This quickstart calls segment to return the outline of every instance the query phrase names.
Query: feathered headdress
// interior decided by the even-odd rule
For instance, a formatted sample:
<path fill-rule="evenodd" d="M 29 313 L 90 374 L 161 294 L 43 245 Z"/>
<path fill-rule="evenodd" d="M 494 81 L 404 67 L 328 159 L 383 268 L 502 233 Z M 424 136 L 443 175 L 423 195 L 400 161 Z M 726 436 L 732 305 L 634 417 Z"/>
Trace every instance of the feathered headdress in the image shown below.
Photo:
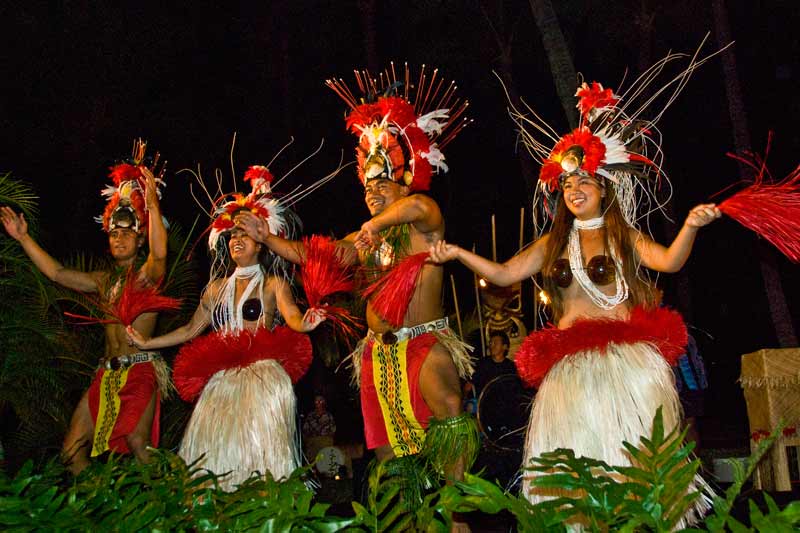
<path fill-rule="evenodd" d="M 145 158 L 147 142 L 140 139 L 134 141 L 131 157 L 119 162 L 111 167 L 109 175 L 113 183 L 100 192 L 108 201 L 102 216 L 96 217 L 96 221 L 102 224 L 105 231 L 109 232 L 116 228 L 126 228 L 137 232 L 141 231 L 147 232 L 149 216 L 146 209 L 144 196 L 146 181 L 140 169 L 147 168 L 152 171 L 156 178 L 156 183 L 159 188 L 164 185 L 163 177 L 165 170 L 165 162 L 158 168 L 160 155 L 157 151 L 153 158 Z"/>
<path fill-rule="evenodd" d="M 417 83 L 412 83 L 408 65 L 404 64 L 404 77 L 398 80 L 393 62 L 376 79 L 367 71 L 354 70 L 356 82 L 363 97 L 356 99 L 343 79 L 330 79 L 325 82 L 352 110 L 346 118 L 346 128 L 360 139 L 356 151 L 359 178 L 363 184 L 372 179 L 388 179 L 407 186 L 413 191 L 421 191 L 430 189 L 432 173 L 449 171 L 442 150 L 471 120 L 462 116 L 468 105 L 467 101 L 456 96 L 456 82 L 446 85 L 435 68 L 428 77 L 423 64 Z"/>
<path fill-rule="evenodd" d="M 266 220 L 271 233 L 291 240 L 297 238 L 301 230 L 301 221 L 291 208 L 296 203 L 335 177 L 341 169 L 341 166 L 309 186 L 297 187 L 287 195 L 278 195 L 272 189 L 321 150 L 323 143 L 312 153 L 295 165 L 282 176 L 276 179 L 269 169 L 282 152 L 294 142 L 293 138 L 284 146 L 278 152 L 266 166 L 258 165 L 249 166 L 242 179 L 250 184 L 250 191 L 246 193 L 237 191 L 235 179 L 233 182 L 233 192 L 223 192 L 223 177 L 220 169 L 215 172 L 216 190 L 210 190 L 202 176 L 199 167 L 197 171 L 186 169 L 180 171 L 191 173 L 211 205 L 198 198 L 190 184 L 191 193 L 198 205 L 206 211 L 211 221 L 207 229 L 209 249 L 212 253 L 211 280 L 226 275 L 229 265 L 226 239 L 221 238 L 234 227 L 236 214 L 246 210 Z M 270 252 L 271 264 L 267 266 L 272 274 L 287 277 L 290 266 L 286 261 Z M 235 146 L 236 136 L 234 136 L 231 154 Z"/>
<path fill-rule="evenodd" d="M 242 178 L 251 185 L 251 192 L 246 195 L 239 193 L 224 195 L 215 202 L 215 207 L 212 212 L 213 221 L 210 228 L 208 244 L 210 250 L 216 250 L 218 240 L 221 234 L 233 228 L 235 224 L 235 216 L 242 211 L 248 211 L 267 221 L 271 233 L 285 238 L 289 229 L 286 214 L 286 207 L 272 194 L 271 187 L 273 176 L 266 166 L 255 165 L 249 167 Z"/>
<path fill-rule="evenodd" d="M 534 198 L 534 223 L 537 236 L 542 234 L 555 214 L 561 181 L 565 176 L 577 173 L 605 178 L 614 188 L 623 215 L 630 226 L 635 226 L 638 218 L 662 207 L 656 192 L 662 187 L 672 187 L 662 167 L 661 135 L 656 125 L 663 114 L 682 90 L 695 69 L 726 48 L 699 59 L 699 49 L 693 55 L 671 53 L 648 69 L 625 90 L 614 91 L 596 82 L 581 84 L 576 93 L 580 115 L 580 125 L 569 133 L 560 137 L 535 111 L 525 104 L 525 111 L 520 111 L 511 103 L 510 114 L 518 127 L 524 144 L 533 157 L 542 164 Z M 689 63 L 683 70 L 660 87 L 654 87 L 665 68 L 675 61 L 687 59 Z M 665 100 L 660 110 L 652 113 L 654 102 L 661 99 Z M 646 113 L 653 118 L 643 118 Z"/>

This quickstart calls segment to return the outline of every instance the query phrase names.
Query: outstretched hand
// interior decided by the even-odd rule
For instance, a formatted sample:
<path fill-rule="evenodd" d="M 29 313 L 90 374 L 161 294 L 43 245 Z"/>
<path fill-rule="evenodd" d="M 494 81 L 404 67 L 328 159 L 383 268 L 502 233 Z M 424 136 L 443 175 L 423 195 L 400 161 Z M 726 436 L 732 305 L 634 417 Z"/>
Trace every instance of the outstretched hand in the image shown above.
<path fill-rule="evenodd" d="M 314 329 L 327 319 L 327 311 L 323 308 L 309 308 L 304 315 L 301 324 L 301 330 L 304 332 L 308 332 Z"/>
<path fill-rule="evenodd" d="M 266 243 L 271 234 L 267 221 L 263 218 L 259 217 L 248 211 L 241 211 L 236 216 L 234 221 L 237 227 L 239 227 L 245 231 L 247 235 L 257 242 Z"/>
<path fill-rule="evenodd" d="M 434 245 L 429 248 L 430 257 L 430 261 L 434 263 L 441 264 L 458 258 L 460 248 L 456 245 L 446 243 L 444 240 L 440 240 Z"/>
<path fill-rule="evenodd" d="M 153 173 L 146 167 L 139 167 L 142 175 L 145 179 L 145 204 L 148 211 L 159 210 L 159 202 L 157 182 Z"/>
<path fill-rule="evenodd" d="M 0 207 L 0 218 L 9 236 L 18 241 L 28 234 L 28 225 L 24 218 L 24 214 L 18 214 L 9 207 L 8 206 Z"/>
<path fill-rule="evenodd" d="M 712 203 L 710 204 L 701 204 L 691 209 L 686 220 L 686 225 L 696 228 L 700 228 L 709 224 L 723 215 L 716 205 Z"/>
<path fill-rule="evenodd" d="M 126 328 L 126 332 L 128 339 L 129 345 L 133 346 L 134 345 L 140 349 L 146 349 L 146 345 L 148 340 L 131 325 Z"/>

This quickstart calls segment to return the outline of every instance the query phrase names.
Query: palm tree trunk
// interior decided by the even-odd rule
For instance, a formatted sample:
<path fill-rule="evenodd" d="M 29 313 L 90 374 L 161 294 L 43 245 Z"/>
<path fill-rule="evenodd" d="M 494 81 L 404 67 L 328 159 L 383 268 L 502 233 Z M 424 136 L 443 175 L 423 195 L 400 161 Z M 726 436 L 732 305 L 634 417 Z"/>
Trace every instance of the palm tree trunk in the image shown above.
<path fill-rule="evenodd" d="M 576 101 L 575 96 L 577 77 L 573 61 L 559 23 L 551 0 L 528 0 L 535 20 L 541 34 L 544 48 L 547 55 L 559 98 L 571 129 L 578 126 L 578 114 L 575 107 Z"/>
<path fill-rule="evenodd" d="M 497 72 L 506 88 L 511 103 L 518 109 L 522 109 L 520 95 L 513 78 L 513 71 L 512 46 L 517 26 L 516 21 L 509 30 L 503 10 L 504 2 L 500 1 L 497 6 L 496 13 L 497 23 L 494 23 L 483 2 L 480 3 L 481 10 L 495 38 L 499 54 Z M 523 186 L 528 199 L 532 199 L 538 178 L 535 171 L 536 163 L 527 151 L 520 148 L 517 152 Z M 520 21 L 519 16 L 515 20 Z"/>
<path fill-rule="evenodd" d="M 777 265 L 776 251 L 762 242 L 758 245 L 759 260 L 771 317 L 776 333 L 779 345 L 783 347 L 791 347 L 799 345 L 791 318 Z M 725 84 L 735 148 L 738 153 L 751 152 L 751 142 L 747 126 L 747 117 L 743 101 L 734 54 L 734 45 L 721 54 Z M 712 0 L 713 18 L 717 46 L 723 46 L 731 41 L 729 22 L 724 0 Z M 740 175 L 743 180 L 752 179 L 753 175 L 751 169 L 740 163 L 739 168 Z"/>

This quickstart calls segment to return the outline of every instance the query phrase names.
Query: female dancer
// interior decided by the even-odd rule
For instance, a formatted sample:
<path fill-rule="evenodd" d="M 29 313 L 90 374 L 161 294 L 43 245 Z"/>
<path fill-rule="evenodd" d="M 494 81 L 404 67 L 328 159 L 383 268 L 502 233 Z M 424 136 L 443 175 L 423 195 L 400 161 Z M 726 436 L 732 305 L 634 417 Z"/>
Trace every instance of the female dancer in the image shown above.
<path fill-rule="evenodd" d="M 254 472 L 269 473 L 276 479 L 288 476 L 299 464 L 295 418 L 295 399 L 292 384 L 304 374 L 311 361 L 311 344 L 307 336 L 297 332 L 309 332 L 326 319 L 322 309 L 310 309 L 303 314 L 296 305 L 287 280 L 271 274 L 275 256 L 235 224 L 237 214 L 245 210 L 266 219 L 274 231 L 286 230 L 285 209 L 272 197 L 268 187 L 271 176 L 265 167 L 251 167 L 244 179 L 252 180 L 253 192 L 246 197 L 239 195 L 216 210 L 209 241 L 215 266 L 227 263 L 226 255 L 236 266 L 228 277 L 211 279 L 190 322 L 162 336 L 146 339 L 132 327 L 128 329 L 129 339 L 142 349 L 153 349 L 180 344 L 195 338 L 211 325 L 215 331 L 183 347 L 175 359 L 174 382 L 183 399 L 191 401 L 200 396 L 184 435 L 179 453 L 188 463 L 206 455 L 200 466 L 219 474 L 232 472 L 221 481 L 223 488 L 231 491 Z M 290 326 L 275 326 L 278 315 Z"/>
<path fill-rule="evenodd" d="M 583 84 L 578 91 L 581 126 L 559 139 L 550 150 L 524 130 L 531 125 L 548 135 L 552 130 L 516 112 L 515 116 L 529 149 L 542 161 L 537 198 L 553 220 L 551 229 L 524 251 L 501 265 L 440 240 L 431 250 L 431 259 L 437 263 L 456 259 L 495 285 L 506 286 L 541 272 L 557 326 L 531 334 L 517 353 L 515 361 L 522 379 L 538 387 L 526 438 L 525 461 L 558 448 L 571 448 L 576 455 L 596 458 L 613 465 L 631 465 L 631 459 L 621 444 L 623 440 L 636 444 L 641 436 L 650 434 L 654 413 L 662 406 L 665 432 L 680 424 L 680 406 L 670 366 L 683 351 L 686 343 L 686 327 L 677 313 L 658 307 L 654 289 L 639 269 L 640 265 L 659 272 L 676 272 L 687 260 L 699 228 L 722 216 L 715 204 L 700 204 L 691 210 L 676 238 L 667 248 L 656 243 L 636 227 L 636 206 L 655 197 L 642 197 L 649 169 L 655 171 L 662 184 L 666 178 L 659 167 L 660 152 L 654 122 L 640 119 L 642 108 L 630 112 L 611 91 L 598 84 Z M 554 493 L 530 486 L 533 475 L 528 471 L 523 480 L 524 495 L 534 503 Z M 666 86 L 676 84 L 670 103 L 698 62 Z M 702 497 L 695 508 L 702 512 L 709 503 Z M 655 147 L 656 157 L 647 157 L 645 149 Z M 662 69 L 674 57 L 670 56 L 654 68 Z M 640 77 L 649 83 L 655 73 Z M 630 88 L 626 94 L 641 94 Z"/>

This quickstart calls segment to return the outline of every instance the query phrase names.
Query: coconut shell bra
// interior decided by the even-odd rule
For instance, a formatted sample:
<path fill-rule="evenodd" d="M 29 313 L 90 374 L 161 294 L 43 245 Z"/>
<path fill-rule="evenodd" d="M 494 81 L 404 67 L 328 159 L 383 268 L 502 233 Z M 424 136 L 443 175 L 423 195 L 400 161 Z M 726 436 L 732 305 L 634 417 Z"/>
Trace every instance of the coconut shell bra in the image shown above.
<path fill-rule="evenodd" d="M 587 274 L 590 280 L 595 284 L 600 286 L 609 284 L 615 281 L 616 277 L 616 269 L 612 258 L 605 255 L 597 255 L 590 259 L 585 268 Z M 573 280 L 573 275 L 568 258 L 560 258 L 555 261 L 550 269 L 549 275 L 559 287 L 566 288 L 570 286 Z"/>

